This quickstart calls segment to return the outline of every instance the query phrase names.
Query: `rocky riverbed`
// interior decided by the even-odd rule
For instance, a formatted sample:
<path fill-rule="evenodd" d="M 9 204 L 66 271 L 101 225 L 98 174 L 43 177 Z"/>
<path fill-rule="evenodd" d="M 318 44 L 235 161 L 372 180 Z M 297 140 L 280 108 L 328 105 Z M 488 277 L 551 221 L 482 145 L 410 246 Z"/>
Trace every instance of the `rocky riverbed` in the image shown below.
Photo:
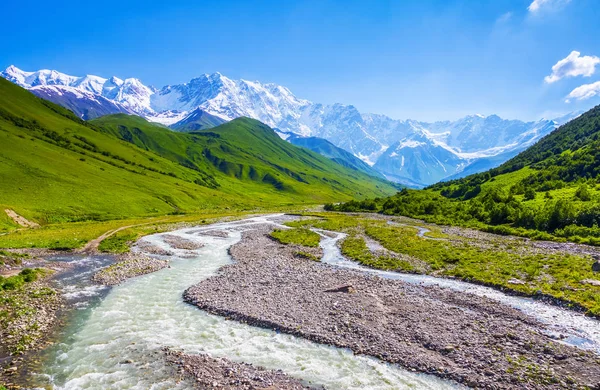
<path fill-rule="evenodd" d="M 472 387 L 496 389 L 526 388 L 531 389 L 587 388 L 600 389 L 600 360 L 597 355 L 558 343 L 542 333 L 543 325 L 518 311 L 491 300 L 434 286 L 419 286 L 372 276 L 350 270 L 338 269 L 294 256 L 297 248 L 282 245 L 268 238 L 268 228 L 262 228 L 244 233 L 242 241 L 232 247 L 230 252 L 236 263 L 223 268 L 218 276 L 210 278 L 187 290 L 183 296 L 186 301 L 214 314 L 307 338 L 317 342 L 348 348 L 356 353 L 369 355 L 418 371 L 438 375 Z"/>
<path fill-rule="evenodd" d="M 110 286 L 117 285 L 130 278 L 150 273 L 168 267 L 169 261 L 152 258 L 143 254 L 137 253 L 128 253 L 118 257 L 117 262 L 107 267 L 102 269 L 93 276 L 92 280 L 97 283 Z"/>
<path fill-rule="evenodd" d="M 28 283 L 23 287 L 17 290 L 0 291 L 0 384 L 4 383 L 9 388 L 13 388 L 13 384 L 20 381 L 19 377 L 28 369 L 24 365 L 25 361 L 22 356 L 28 352 L 37 350 L 47 345 L 47 337 L 57 324 L 59 313 L 65 306 L 63 297 L 50 284 L 47 279 Z"/>
<path fill-rule="evenodd" d="M 305 386 L 298 380 L 290 377 L 280 371 L 267 370 L 263 368 L 244 363 L 236 363 L 224 358 L 213 358 L 207 355 L 192 355 L 168 349 L 164 349 L 167 361 L 178 368 L 179 374 L 191 381 L 196 389 L 216 388 L 228 390 L 243 389 L 241 390 L 260 389 L 298 390 L 310 388 Z"/>

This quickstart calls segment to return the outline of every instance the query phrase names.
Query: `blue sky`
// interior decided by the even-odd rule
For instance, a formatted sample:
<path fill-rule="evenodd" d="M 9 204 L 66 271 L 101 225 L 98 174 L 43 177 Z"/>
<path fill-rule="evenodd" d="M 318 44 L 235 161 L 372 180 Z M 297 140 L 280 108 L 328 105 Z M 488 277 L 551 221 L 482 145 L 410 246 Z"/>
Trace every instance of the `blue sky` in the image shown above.
<path fill-rule="evenodd" d="M 184 82 L 203 73 L 219 71 L 229 77 L 278 83 L 291 89 L 297 96 L 318 102 L 354 104 L 360 111 L 386 114 L 394 118 L 428 120 L 452 119 L 472 113 L 490 114 L 495 113 L 508 118 L 535 119 L 587 108 L 600 103 L 600 94 L 580 100 L 600 88 L 600 64 L 596 65 L 600 52 L 600 5 L 597 0 L 513 0 L 327 1 L 149 1 L 55 2 L 54 1 L 5 2 L 2 7 L 4 16 L 0 31 L 4 38 L 0 58 L 0 66 L 15 65 L 23 70 L 54 69 L 73 75 L 95 74 L 101 76 L 138 77 L 146 84 L 159 86 Z M 552 67 L 574 51 L 579 52 L 557 68 L 556 76 L 552 77 Z M 582 89 L 566 103 L 567 95 L 581 85 L 591 85 Z"/>

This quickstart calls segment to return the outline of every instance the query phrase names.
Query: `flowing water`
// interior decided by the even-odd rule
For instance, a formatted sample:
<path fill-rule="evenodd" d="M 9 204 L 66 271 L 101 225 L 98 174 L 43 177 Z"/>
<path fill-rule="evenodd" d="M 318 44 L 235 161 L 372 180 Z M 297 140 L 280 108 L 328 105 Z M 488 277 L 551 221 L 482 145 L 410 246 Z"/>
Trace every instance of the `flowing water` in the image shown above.
<path fill-rule="evenodd" d="M 343 257 L 336 243 L 346 235 L 342 233 L 325 231 L 318 229 L 312 229 L 322 235 L 321 246 L 324 252 L 322 262 L 336 266 L 367 272 L 382 277 L 422 285 L 434 285 L 492 299 L 517 309 L 537 319 L 547 326 L 545 333 L 563 343 L 583 349 L 591 350 L 600 355 L 600 321 L 576 312 L 551 305 L 529 298 L 509 295 L 489 287 L 476 285 L 454 279 L 438 278 L 432 276 L 376 270 L 362 266 Z M 422 227 L 419 232 L 422 237 L 426 234 L 429 230 Z"/>
<path fill-rule="evenodd" d="M 39 378 L 44 386 L 59 389 L 190 389 L 189 383 L 175 381 L 171 367 L 165 364 L 160 347 L 169 346 L 190 353 L 206 353 L 273 369 L 279 369 L 310 384 L 343 389 L 441 389 L 458 388 L 456 384 L 426 375 L 414 373 L 372 358 L 353 355 L 352 351 L 321 345 L 288 335 L 246 325 L 208 314 L 183 302 L 182 293 L 188 287 L 216 273 L 220 267 L 231 262 L 227 249 L 240 240 L 242 231 L 256 224 L 273 223 L 275 216 L 253 218 L 236 222 L 215 224 L 199 228 L 178 230 L 169 234 L 204 243 L 205 247 L 194 251 L 176 250 L 164 242 L 161 234 L 145 237 L 144 240 L 175 253 L 168 268 L 132 279 L 108 291 L 87 286 L 77 279 L 68 293 L 73 299 L 95 293 L 97 298 L 84 300 L 77 313 L 78 318 L 67 331 L 68 336 L 47 353 Z M 201 235 L 209 231 L 228 232 L 228 238 Z M 100 261 L 100 258 L 85 258 L 78 261 Z M 62 283 L 70 285 L 66 279 Z"/>

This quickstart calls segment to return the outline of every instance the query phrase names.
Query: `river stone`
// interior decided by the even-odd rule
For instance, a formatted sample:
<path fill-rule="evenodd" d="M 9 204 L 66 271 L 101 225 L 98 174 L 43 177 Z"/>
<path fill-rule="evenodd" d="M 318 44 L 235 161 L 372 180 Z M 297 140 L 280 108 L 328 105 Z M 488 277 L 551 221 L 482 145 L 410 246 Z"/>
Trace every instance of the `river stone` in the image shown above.
<path fill-rule="evenodd" d="M 581 279 L 581 284 L 587 284 L 595 286 L 600 286 L 600 280 L 586 279 L 582 280 Z"/>

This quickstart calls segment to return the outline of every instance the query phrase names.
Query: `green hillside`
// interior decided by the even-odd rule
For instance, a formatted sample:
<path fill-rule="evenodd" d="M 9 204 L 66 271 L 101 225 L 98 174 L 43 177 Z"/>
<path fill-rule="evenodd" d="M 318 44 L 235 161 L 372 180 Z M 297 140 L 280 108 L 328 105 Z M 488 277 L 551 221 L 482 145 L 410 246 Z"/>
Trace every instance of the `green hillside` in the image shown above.
<path fill-rule="evenodd" d="M 393 187 L 388 182 L 378 181 L 340 166 L 316 154 L 293 146 L 278 138 L 272 130 L 256 121 L 242 118 L 205 132 L 182 134 L 149 123 L 138 117 L 116 115 L 86 123 L 65 109 L 36 97 L 27 91 L 0 78 L 0 207 L 12 209 L 27 218 L 43 225 L 60 222 L 100 220 L 219 209 L 270 208 L 293 204 L 315 204 L 333 200 L 370 197 L 393 192 Z M 1 212 L 0 231 L 17 227 Z"/>
<path fill-rule="evenodd" d="M 497 168 L 461 179 L 436 184 L 422 191 L 405 190 L 389 198 L 355 202 L 328 208 L 346 211 L 364 210 L 379 211 L 386 214 L 411 216 L 442 224 L 451 224 L 473 227 L 499 233 L 515 234 L 542 239 L 566 240 L 600 245 L 600 189 L 598 174 L 600 170 L 600 106 L 598 106 L 559 128 L 522 153 Z"/>
<path fill-rule="evenodd" d="M 184 119 L 178 122 L 171 126 L 172 129 L 181 132 L 188 132 L 208 129 L 217 126 L 226 122 L 226 121 L 220 118 L 203 111 L 198 108 L 193 113 L 189 115 Z"/>

